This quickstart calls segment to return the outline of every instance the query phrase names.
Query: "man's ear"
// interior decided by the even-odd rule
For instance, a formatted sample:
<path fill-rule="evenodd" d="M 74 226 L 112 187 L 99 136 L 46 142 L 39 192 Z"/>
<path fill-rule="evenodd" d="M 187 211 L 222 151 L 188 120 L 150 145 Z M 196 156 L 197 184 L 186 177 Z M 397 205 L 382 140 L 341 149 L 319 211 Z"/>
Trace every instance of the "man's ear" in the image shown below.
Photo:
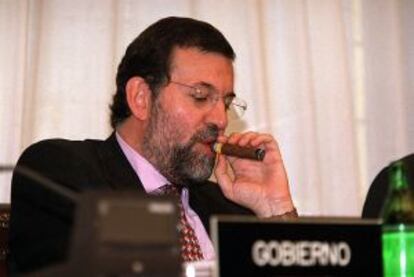
<path fill-rule="evenodd" d="M 141 77 L 137 76 L 130 78 L 127 82 L 125 89 L 126 93 L 126 99 L 129 107 L 133 116 L 140 120 L 146 120 L 149 116 L 151 104 L 151 91 L 148 85 L 145 80 Z"/>

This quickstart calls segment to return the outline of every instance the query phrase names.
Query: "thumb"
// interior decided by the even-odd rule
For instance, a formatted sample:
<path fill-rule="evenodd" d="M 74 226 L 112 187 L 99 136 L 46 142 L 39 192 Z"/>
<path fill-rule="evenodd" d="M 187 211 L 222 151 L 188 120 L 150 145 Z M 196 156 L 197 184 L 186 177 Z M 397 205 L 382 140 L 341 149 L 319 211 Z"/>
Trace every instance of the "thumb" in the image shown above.
<path fill-rule="evenodd" d="M 230 176 L 226 157 L 223 155 L 218 154 L 218 159 L 214 173 L 218 183 L 223 193 L 226 197 L 227 198 L 231 200 L 232 198 L 233 193 L 232 184 L 233 184 L 231 176 Z"/>

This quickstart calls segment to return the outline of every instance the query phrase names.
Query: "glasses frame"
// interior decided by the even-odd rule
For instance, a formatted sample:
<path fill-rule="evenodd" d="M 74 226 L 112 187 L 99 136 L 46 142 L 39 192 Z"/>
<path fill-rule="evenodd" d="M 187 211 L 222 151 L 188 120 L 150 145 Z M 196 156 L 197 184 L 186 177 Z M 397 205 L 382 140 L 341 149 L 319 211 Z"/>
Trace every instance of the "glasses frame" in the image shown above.
<path fill-rule="evenodd" d="M 230 106 L 233 106 L 235 109 L 234 114 L 235 112 L 237 118 L 241 118 L 244 114 L 247 109 L 247 105 L 246 101 L 236 96 L 235 94 L 231 95 L 231 101 L 230 103 L 226 103 L 226 97 L 220 97 L 218 92 L 215 93 L 214 97 L 210 91 L 208 95 L 208 96 L 214 104 L 218 102 L 221 98 L 222 100 L 223 98 L 226 109 L 226 111 L 230 110 Z M 195 99 L 197 97 L 193 96 L 197 93 L 202 93 L 201 88 L 193 85 L 190 85 L 175 81 L 171 80 L 170 80 L 169 84 L 170 83 L 185 87 L 194 90 L 195 94 L 194 92 L 192 95 Z M 214 91 L 214 88 L 210 90 Z M 239 112 L 236 112 L 238 108 Z"/>

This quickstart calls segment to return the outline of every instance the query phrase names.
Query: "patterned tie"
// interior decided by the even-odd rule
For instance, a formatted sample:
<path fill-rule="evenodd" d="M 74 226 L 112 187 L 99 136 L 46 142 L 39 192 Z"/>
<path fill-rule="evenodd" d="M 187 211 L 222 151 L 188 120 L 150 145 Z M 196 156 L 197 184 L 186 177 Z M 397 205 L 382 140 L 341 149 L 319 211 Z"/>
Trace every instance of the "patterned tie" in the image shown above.
<path fill-rule="evenodd" d="M 197 238 L 193 229 L 187 220 L 181 200 L 181 196 L 182 188 L 175 185 L 167 185 L 160 188 L 160 194 L 167 195 L 171 195 L 175 197 L 177 201 L 180 211 L 180 232 L 181 254 L 182 258 L 185 262 L 198 261 L 203 259 L 203 255 Z"/>

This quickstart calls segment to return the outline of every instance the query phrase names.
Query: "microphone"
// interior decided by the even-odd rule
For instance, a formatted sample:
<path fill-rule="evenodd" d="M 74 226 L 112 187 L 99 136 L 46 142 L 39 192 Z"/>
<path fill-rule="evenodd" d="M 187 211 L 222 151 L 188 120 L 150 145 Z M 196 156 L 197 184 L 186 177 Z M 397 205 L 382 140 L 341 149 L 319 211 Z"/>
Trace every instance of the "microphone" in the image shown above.
<path fill-rule="evenodd" d="M 217 143 L 212 144 L 212 151 L 218 154 L 224 154 L 228 156 L 231 156 L 241 158 L 254 160 L 258 161 L 262 161 L 264 159 L 266 152 L 264 149 L 251 147 L 242 147 L 237 145 L 225 143 L 221 143 L 215 142 Z"/>
<path fill-rule="evenodd" d="M 65 187 L 64 187 L 50 179 L 46 177 L 32 169 L 26 166 L 20 165 L 15 166 L 9 165 L 0 167 L 0 171 L 4 170 L 5 171 L 11 171 L 14 169 L 15 174 L 23 176 L 31 180 L 36 182 L 39 186 L 47 189 L 54 192 L 63 197 L 70 200 L 74 203 L 80 202 L 78 194 Z"/>
<path fill-rule="evenodd" d="M 13 165 L 7 164 L 0 164 L 0 172 L 7 172 L 5 173 L 13 171 L 14 167 Z"/>

